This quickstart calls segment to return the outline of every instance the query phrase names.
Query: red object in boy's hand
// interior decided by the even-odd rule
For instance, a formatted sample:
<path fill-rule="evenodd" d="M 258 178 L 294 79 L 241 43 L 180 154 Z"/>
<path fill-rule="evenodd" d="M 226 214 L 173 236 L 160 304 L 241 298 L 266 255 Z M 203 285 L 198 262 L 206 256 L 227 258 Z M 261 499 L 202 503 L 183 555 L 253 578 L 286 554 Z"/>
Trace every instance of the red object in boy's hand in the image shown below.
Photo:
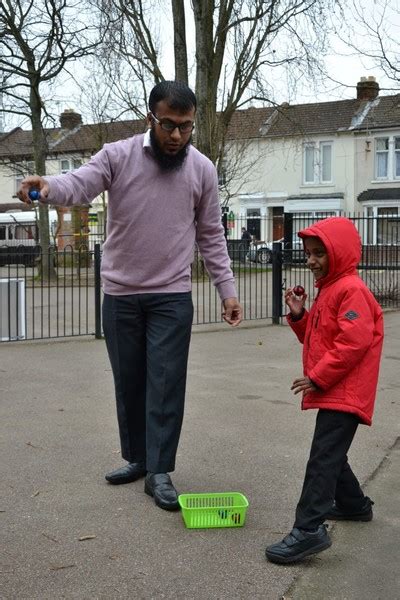
<path fill-rule="evenodd" d="M 300 296 L 304 295 L 305 291 L 304 287 L 300 285 L 298 285 L 293 288 L 293 292 L 296 296 Z"/>

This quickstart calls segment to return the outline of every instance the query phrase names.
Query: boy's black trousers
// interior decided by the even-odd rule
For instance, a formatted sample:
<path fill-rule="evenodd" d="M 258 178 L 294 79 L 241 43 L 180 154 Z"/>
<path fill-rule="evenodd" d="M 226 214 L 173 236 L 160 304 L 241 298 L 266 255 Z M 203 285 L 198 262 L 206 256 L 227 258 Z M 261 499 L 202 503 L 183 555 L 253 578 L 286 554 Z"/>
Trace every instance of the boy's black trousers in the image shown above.
<path fill-rule="evenodd" d="M 173 471 L 183 418 L 188 357 L 193 315 L 193 306 L 191 292 L 185 293 L 157 293 L 116 296 L 105 294 L 103 304 L 103 327 L 114 378 L 122 458 L 132 463 L 142 463 L 149 472 L 160 473 Z"/>
<path fill-rule="evenodd" d="M 357 479 L 351 469 L 347 459 L 347 454 L 360 421 L 355 415 L 343 412 L 320 409 L 317 415 L 315 428 L 301 496 L 297 506 L 294 527 L 306 530 L 315 530 L 325 519 L 334 502 L 342 509 L 353 511 L 362 509 L 364 502 L 364 496 Z"/>

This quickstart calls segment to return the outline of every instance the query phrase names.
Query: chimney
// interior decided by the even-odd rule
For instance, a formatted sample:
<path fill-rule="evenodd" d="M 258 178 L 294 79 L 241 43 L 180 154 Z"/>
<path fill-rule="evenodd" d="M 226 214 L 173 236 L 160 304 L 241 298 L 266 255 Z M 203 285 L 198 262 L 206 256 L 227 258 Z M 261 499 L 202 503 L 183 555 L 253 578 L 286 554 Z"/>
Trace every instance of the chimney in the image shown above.
<path fill-rule="evenodd" d="M 378 97 L 379 93 L 379 85 L 376 80 L 374 76 L 370 76 L 366 77 L 361 77 L 359 82 L 357 84 L 357 99 L 363 101 L 371 101 Z"/>
<path fill-rule="evenodd" d="M 78 113 L 77 113 L 72 109 L 65 109 L 60 116 L 60 120 L 61 128 L 71 130 L 78 126 L 82 124 L 82 116 Z"/>

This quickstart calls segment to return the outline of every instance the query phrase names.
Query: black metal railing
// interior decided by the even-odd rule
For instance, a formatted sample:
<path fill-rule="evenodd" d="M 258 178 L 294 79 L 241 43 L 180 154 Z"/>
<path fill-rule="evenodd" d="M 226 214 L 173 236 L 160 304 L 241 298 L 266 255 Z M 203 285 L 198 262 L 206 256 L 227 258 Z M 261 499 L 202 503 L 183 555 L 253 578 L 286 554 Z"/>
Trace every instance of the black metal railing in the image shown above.
<path fill-rule="evenodd" d="M 95 243 L 75 249 L 69 246 L 62 251 L 51 248 L 45 252 L 38 246 L 25 252 L 20 248 L 0 248 L 0 341 L 91 335 L 102 338 L 101 308 L 102 296 L 100 278 L 101 244 Z M 297 232 L 317 220 L 316 216 L 285 216 L 279 219 L 258 218 L 257 231 L 262 232 L 264 239 L 243 240 L 233 236 L 241 234 L 242 227 L 246 227 L 246 218 L 236 217 L 226 241 L 240 301 L 247 321 L 265 319 L 276 324 L 281 322 L 284 313 L 283 292 L 286 287 L 300 284 L 306 289 L 310 305 L 314 296 L 314 281 L 306 266 L 302 246 L 298 241 Z M 399 226 L 394 216 L 377 218 L 353 215 L 353 220 L 360 233 L 363 244 L 362 258 L 359 269 L 360 275 L 384 308 L 400 308 L 399 272 L 400 256 Z M 207 273 L 200 255 L 196 251 L 192 269 L 192 286 L 194 307 L 194 325 L 221 323 L 221 304 L 217 293 Z M 267 242 L 275 236 L 280 235 L 274 242 Z"/>
<path fill-rule="evenodd" d="M 57 252 L 52 248 L 44 253 L 40 248 L 34 265 L 29 261 L 23 263 L 13 261 L 11 252 L 8 264 L 0 266 L 0 341 L 24 339 L 39 339 L 93 334 L 95 330 L 95 310 L 93 252 L 81 247 L 78 251 L 67 248 L 61 252 Z"/>

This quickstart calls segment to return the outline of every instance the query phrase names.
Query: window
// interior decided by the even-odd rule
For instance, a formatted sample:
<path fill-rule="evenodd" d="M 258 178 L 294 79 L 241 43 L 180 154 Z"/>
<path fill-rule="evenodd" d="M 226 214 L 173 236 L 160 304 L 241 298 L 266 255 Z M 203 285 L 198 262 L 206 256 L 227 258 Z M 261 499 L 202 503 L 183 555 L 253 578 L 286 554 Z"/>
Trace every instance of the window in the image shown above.
<path fill-rule="evenodd" d="M 326 211 L 305 211 L 293 213 L 293 224 L 294 240 L 298 241 L 297 232 L 308 227 L 317 220 L 321 220 L 330 217 L 337 216 L 339 213 L 339 211 L 328 210 Z"/>
<path fill-rule="evenodd" d="M 395 154 L 394 159 L 395 157 L 394 164 L 395 176 L 396 178 L 400 178 L 400 137 L 396 137 L 395 139 L 394 137 L 394 152 Z"/>
<path fill-rule="evenodd" d="M 15 226 L 14 235 L 14 239 L 19 240 L 27 240 L 38 239 L 37 225 L 31 225 L 27 224 L 27 225 L 22 224 Z"/>
<path fill-rule="evenodd" d="M 61 159 L 60 162 L 60 170 L 62 174 L 71 171 L 78 169 L 82 164 L 82 160 L 80 159 Z"/>
<path fill-rule="evenodd" d="M 17 192 L 22 181 L 26 176 L 33 175 L 35 172 L 35 166 L 33 161 L 27 161 L 29 162 L 19 163 L 14 166 L 14 168 L 16 175 L 15 183 Z"/>
<path fill-rule="evenodd" d="M 400 210 L 398 206 L 370 206 L 366 207 L 366 212 L 368 219 L 367 229 L 364 233 L 362 242 L 371 245 L 377 245 L 396 246 L 400 245 Z"/>
<path fill-rule="evenodd" d="M 376 141 L 376 178 L 387 178 L 388 176 L 389 142 L 389 138 L 377 138 Z"/>
<path fill-rule="evenodd" d="M 323 143 L 320 145 L 321 151 L 320 149 L 322 163 L 321 170 L 321 182 L 329 182 L 332 180 L 331 171 L 332 165 L 331 167 L 332 159 L 332 148 L 331 144 Z"/>
<path fill-rule="evenodd" d="M 218 185 L 221 187 L 225 186 L 227 182 L 227 163 L 226 159 L 223 159 L 218 165 Z"/>
<path fill-rule="evenodd" d="M 313 184 L 328 183 L 332 182 L 332 142 L 320 142 L 319 144 L 315 143 L 306 143 L 304 149 L 304 183 Z"/>
<path fill-rule="evenodd" d="M 314 183 L 315 181 L 315 173 L 316 169 L 315 168 L 315 147 L 310 145 L 305 147 L 305 177 L 304 179 L 307 184 L 309 182 Z"/>
<path fill-rule="evenodd" d="M 400 178 L 400 137 L 384 137 L 375 139 L 375 178 L 379 180 L 391 180 Z"/>
<path fill-rule="evenodd" d="M 378 217 L 377 230 L 377 244 L 387 244 L 389 245 L 394 244 L 399 244 L 400 225 L 399 218 L 398 207 L 378 207 L 377 213 Z"/>

